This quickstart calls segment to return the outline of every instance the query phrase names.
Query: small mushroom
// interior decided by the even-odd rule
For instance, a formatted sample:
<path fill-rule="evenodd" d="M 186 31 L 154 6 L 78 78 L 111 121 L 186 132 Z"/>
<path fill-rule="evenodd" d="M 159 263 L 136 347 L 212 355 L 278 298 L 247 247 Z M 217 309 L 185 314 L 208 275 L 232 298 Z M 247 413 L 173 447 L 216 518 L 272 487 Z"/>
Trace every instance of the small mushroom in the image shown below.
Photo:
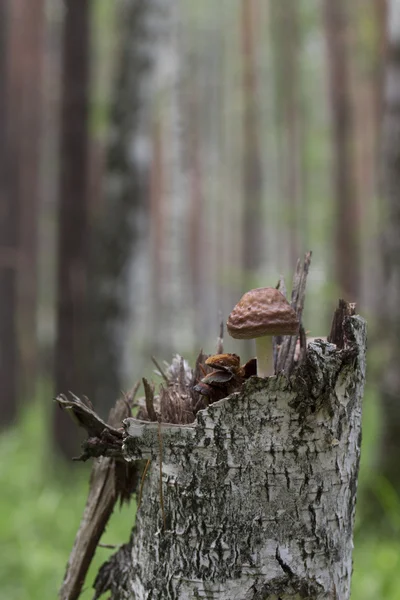
<path fill-rule="evenodd" d="M 281 292 L 275 288 L 256 288 L 246 293 L 232 311 L 227 322 L 228 333 L 234 338 L 241 339 L 256 339 L 257 364 L 257 372 L 259 377 L 266 377 L 274 374 L 272 336 L 283 335 L 294 335 L 298 333 L 299 327 L 299 322 L 295 312 Z"/>
<path fill-rule="evenodd" d="M 240 365 L 240 357 L 235 354 L 228 354 L 218 354 L 210 356 L 205 362 L 206 365 L 215 369 L 229 372 L 233 375 L 238 376 L 243 376 L 244 372 Z"/>

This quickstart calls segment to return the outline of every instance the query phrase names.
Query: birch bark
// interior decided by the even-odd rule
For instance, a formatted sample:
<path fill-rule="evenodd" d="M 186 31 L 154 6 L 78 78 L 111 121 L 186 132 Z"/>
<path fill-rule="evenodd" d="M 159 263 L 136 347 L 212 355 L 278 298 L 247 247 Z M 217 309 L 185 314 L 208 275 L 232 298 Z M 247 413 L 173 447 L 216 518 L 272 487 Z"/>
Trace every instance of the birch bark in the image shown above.
<path fill-rule="evenodd" d="M 179 0 L 165 2 L 163 41 L 162 51 L 158 63 L 160 85 L 158 91 L 159 117 L 161 121 L 163 141 L 162 148 L 163 152 L 162 161 L 164 171 L 163 192 L 161 203 L 161 240 L 159 280 L 159 304 L 158 319 L 153 318 L 154 328 L 154 336 L 157 341 L 157 351 L 161 354 L 166 354 L 172 350 L 176 352 L 177 348 L 189 349 L 193 346 L 192 327 L 193 313 L 188 310 L 190 291 L 186 282 L 190 280 L 188 253 L 189 241 L 187 236 L 189 213 L 187 186 L 187 163 L 184 159 L 185 145 L 182 128 L 182 90 L 183 64 L 180 48 L 182 40 L 180 12 L 181 8 Z M 160 244 L 160 240 L 154 240 L 156 244 Z"/>
<path fill-rule="evenodd" d="M 114 83 L 104 186 L 103 210 L 95 224 L 91 252 L 91 267 L 88 305 L 90 306 L 90 337 L 88 348 L 97 348 L 95 353 L 89 351 L 90 385 L 88 396 L 96 399 L 96 405 L 101 408 L 103 414 L 108 411 L 110 400 L 118 395 L 126 372 L 131 368 L 128 343 L 134 332 L 139 340 L 144 332 L 139 328 L 143 319 L 144 295 L 150 291 L 146 276 L 149 268 L 147 238 L 149 226 L 149 175 L 151 164 L 151 116 L 156 83 L 159 46 L 164 30 L 164 22 L 167 11 L 165 0 L 125 0 L 118 5 L 118 33 L 120 44 L 118 49 L 116 79 Z"/>
<path fill-rule="evenodd" d="M 339 349 L 332 343 L 318 341 L 309 345 L 304 362 L 289 379 L 283 375 L 264 379 L 252 378 L 236 393 L 200 411 L 193 425 L 158 424 L 132 419 L 125 419 L 124 455 L 127 461 L 150 458 L 152 462 L 144 486 L 142 502 L 130 540 L 101 569 L 95 584 L 97 598 L 108 589 L 113 600 L 177 599 L 209 598 L 223 600 L 349 599 L 352 567 L 352 543 L 361 437 L 361 410 L 365 371 L 366 327 L 361 317 L 353 316 L 344 320 L 345 348 Z M 160 503 L 160 451 L 161 447 L 162 484 L 165 526 Z"/>

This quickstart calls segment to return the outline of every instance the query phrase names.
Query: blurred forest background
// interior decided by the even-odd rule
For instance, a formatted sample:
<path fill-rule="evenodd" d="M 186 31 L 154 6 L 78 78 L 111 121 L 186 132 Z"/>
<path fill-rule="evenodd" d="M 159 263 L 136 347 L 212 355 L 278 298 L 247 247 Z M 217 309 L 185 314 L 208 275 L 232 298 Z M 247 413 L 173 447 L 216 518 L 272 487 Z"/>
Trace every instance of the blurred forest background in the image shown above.
<path fill-rule="evenodd" d="M 0 592 L 9 600 L 55 598 L 84 505 L 90 467 L 66 461 L 80 452 L 77 428 L 51 401 L 55 394 L 69 391 L 88 396 L 104 417 L 118 396 L 143 375 L 152 374 L 151 356 L 168 361 L 176 351 L 191 360 L 200 348 L 214 353 L 220 322 L 249 287 L 275 285 L 281 273 L 289 284 L 298 257 L 313 250 L 304 324 L 310 336 L 326 336 L 338 297 L 356 302 L 369 327 L 368 383 L 364 403 L 364 433 L 355 545 L 352 600 L 400 600 L 400 192 L 400 1 L 394 0 L 36 0 L 2 0 L 0 8 L 0 535 L 4 545 L 0 567 Z M 114 515 L 103 541 L 112 545 L 127 541 L 135 510 L 134 503 Z M 112 550 L 99 547 L 91 576 Z M 226 349 L 245 355 L 244 346 L 226 338 Z"/>

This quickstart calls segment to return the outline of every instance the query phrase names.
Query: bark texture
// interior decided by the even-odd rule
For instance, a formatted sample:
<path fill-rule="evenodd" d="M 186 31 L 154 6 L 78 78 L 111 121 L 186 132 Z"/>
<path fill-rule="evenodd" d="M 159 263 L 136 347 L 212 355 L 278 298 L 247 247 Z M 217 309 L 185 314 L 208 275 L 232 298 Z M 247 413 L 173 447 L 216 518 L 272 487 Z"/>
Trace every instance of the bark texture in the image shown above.
<path fill-rule="evenodd" d="M 359 316 L 348 316 L 344 322 L 344 347 L 340 350 L 333 344 L 319 340 L 309 345 L 304 361 L 289 378 L 283 374 L 265 379 L 250 378 L 239 391 L 199 412 L 193 425 L 156 424 L 129 418 L 125 420 L 124 456 L 127 461 L 152 459 L 143 490 L 142 502 L 131 538 L 101 569 L 95 584 L 97 598 L 108 589 L 113 600 L 176 599 L 210 598 L 222 600 L 310 599 L 349 599 L 350 592 L 352 542 L 361 436 L 361 410 L 365 371 L 366 330 L 364 321 Z"/>

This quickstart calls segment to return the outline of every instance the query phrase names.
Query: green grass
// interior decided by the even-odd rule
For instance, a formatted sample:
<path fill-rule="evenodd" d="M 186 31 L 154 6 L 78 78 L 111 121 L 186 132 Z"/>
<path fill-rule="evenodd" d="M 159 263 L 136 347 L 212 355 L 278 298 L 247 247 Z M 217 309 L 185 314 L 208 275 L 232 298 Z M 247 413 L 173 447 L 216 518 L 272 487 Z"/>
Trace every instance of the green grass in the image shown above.
<path fill-rule="evenodd" d="M 90 465 L 73 464 L 69 469 L 57 467 L 57 476 L 55 476 L 55 466 L 47 455 L 46 430 L 47 420 L 43 405 L 35 404 L 26 411 L 18 427 L 3 434 L 0 438 L 0 538 L 1 542 L 0 581 L 0 597 L 9 600 L 44 600 L 56 598 L 58 589 L 62 580 L 67 560 L 80 520 L 87 496 Z M 118 544 L 128 540 L 134 517 L 135 507 L 134 503 L 120 511 L 117 507 L 102 540 L 103 543 Z M 92 598 L 91 585 L 99 567 L 113 551 L 99 548 L 88 577 L 87 589 L 82 595 L 83 600 Z M 50 400 L 47 404 L 47 412 L 52 408 Z"/>
<path fill-rule="evenodd" d="M 398 540 L 380 539 L 379 536 L 369 532 L 367 536 L 357 535 L 355 542 L 354 559 L 354 571 L 353 575 L 351 600 L 400 600 L 400 543 Z"/>
<path fill-rule="evenodd" d="M 351 600 L 400 600 L 400 537 L 395 535 L 400 529 L 400 500 L 389 483 L 381 478 L 377 471 L 377 458 L 380 423 L 380 417 L 377 392 L 373 385 L 369 383 L 366 387 L 363 410 L 363 436 L 358 495 L 353 558 L 354 565 Z M 384 513 L 385 526 L 383 529 L 381 520 L 374 522 L 370 510 L 366 510 L 366 494 L 367 490 L 376 497 L 377 503 L 381 505 Z"/>
<path fill-rule="evenodd" d="M 0 562 L 0 597 L 9 600 L 44 600 L 56 598 L 57 593 L 86 499 L 90 466 L 75 463 L 68 469 L 53 464 L 46 440 L 46 432 L 51 404 L 50 400 L 45 404 L 36 402 L 26 410 L 18 426 L 0 436 L 0 534 L 2 558 Z M 374 471 L 375 443 L 379 422 L 376 395 L 370 385 L 365 395 L 363 449 L 360 480 L 360 494 L 355 535 L 354 570 L 351 600 L 400 600 L 400 541 L 381 537 L 375 524 L 363 517 L 363 490 L 374 486 L 380 490 L 378 498 L 388 515 L 393 531 L 399 530 L 400 501 L 388 485 L 378 479 Z M 133 503 L 121 511 L 117 508 L 101 541 L 111 544 L 120 544 L 128 539 L 136 508 Z M 91 585 L 99 567 L 113 551 L 108 549 L 98 548 L 82 599 L 87 600 L 92 597 Z M 44 390 L 43 397 L 49 398 L 50 394 Z"/>

